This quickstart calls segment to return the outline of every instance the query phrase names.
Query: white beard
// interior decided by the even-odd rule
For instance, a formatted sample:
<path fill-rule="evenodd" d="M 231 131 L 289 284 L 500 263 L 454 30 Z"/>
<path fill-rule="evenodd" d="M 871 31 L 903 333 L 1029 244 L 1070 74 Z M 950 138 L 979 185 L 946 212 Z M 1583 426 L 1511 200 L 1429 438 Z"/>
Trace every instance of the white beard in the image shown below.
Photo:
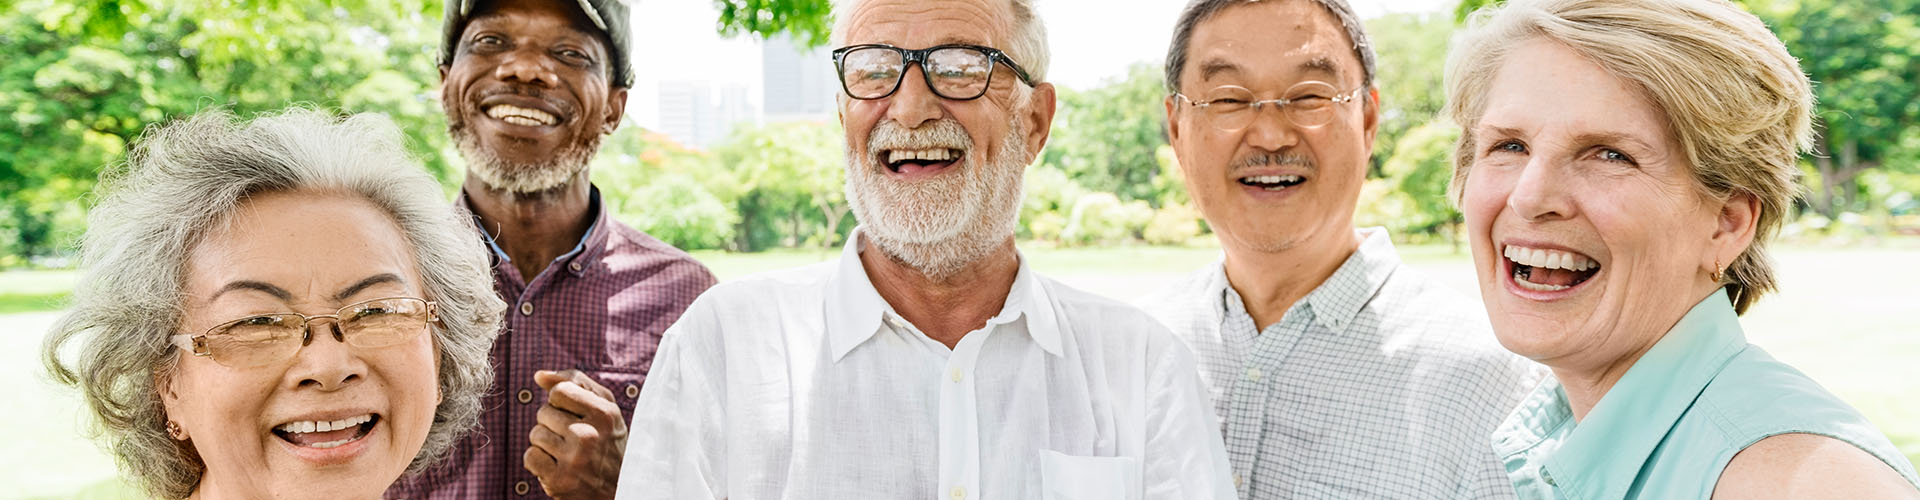
<path fill-rule="evenodd" d="M 903 263 L 935 281 L 946 281 L 1007 242 L 1015 233 L 1022 196 L 1023 172 L 1032 157 L 1025 143 L 1026 130 L 1017 122 L 1003 139 L 1001 147 L 986 157 L 978 157 L 963 127 L 951 119 L 943 119 L 920 129 L 910 130 L 883 119 L 870 134 L 867 157 L 858 157 L 848 148 L 846 196 L 865 237 L 892 260 Z M 961 163 L 947 167 L 961 170 L 914 182 L 902 182 L 889 178 L 889 171 L 874 155 L 885 149 L 915 149 L 925 147 L 947 147 L 964 151 Z"/>
<path fill-rule="evenodd" d="M 560 187 L 587 168 L 604 136 L 590 133 L 580 141 L 560 148 L 553 157 L 543 162 L 528 164 L 511 163 L 501 158 L 491 149 L 480 143 L 479 138 L 468 129 L 464 120 L 449 123 L 449 131 L 467 165 L 467 169 L 478 177 L 488 188 L 503 191 L 511 195 L 539 193 Z"/>

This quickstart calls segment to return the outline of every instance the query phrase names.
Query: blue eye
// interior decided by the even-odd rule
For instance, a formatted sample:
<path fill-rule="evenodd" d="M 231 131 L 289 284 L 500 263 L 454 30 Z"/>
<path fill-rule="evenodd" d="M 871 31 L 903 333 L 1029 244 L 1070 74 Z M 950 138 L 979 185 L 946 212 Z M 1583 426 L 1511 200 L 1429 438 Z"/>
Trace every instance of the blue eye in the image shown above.
<path fill-rule="evenodd" d="M 1492 149 L 1493 152 L 1504 152 L 1522 154 L 1528 153 L 1526 146 L 1518 141 L 1512 140 L 1507 140 L 1496 144 Z"/>
<path fill-rule="evenodd" d="M 1618 151 L 1610 149 L 1602 149 L 1599 153 L 1601 159 L 1605 161 L 1632 163 L 1634 162 L 1632 158 Z"/>

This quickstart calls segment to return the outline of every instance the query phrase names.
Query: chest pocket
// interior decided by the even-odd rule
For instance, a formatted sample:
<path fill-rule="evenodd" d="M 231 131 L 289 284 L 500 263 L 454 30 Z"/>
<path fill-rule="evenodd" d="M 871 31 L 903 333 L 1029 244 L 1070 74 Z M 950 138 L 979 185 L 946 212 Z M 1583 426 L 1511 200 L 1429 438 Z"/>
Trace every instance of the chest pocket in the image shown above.
<path fill-rule="evenodd" d="M 1041 451 L 1040 460 L 1043 500 L 1139 500 L 1142 495 L 1140 461 L 1134 457 L 1094 457 L 1072 456 L 1049 450 Z"/>

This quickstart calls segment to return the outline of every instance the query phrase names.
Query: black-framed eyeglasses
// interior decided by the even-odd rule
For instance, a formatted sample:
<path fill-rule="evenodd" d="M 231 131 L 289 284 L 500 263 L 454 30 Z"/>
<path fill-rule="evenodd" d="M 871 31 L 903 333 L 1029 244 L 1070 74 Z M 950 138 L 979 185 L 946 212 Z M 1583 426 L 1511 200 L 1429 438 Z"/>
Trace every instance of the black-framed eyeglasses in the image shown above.
<path fill-rule="evenodd" d="M 864 44 L 843 47 L 831 52 L 844 90 L 850 98 L 866 100 L 887 98 L 898 90 L 908 65 L 918 63 L 926 83 L 938 97 L 953 100 L 972 100 L 983 96 L 989 87 L 996 63 L 1004 63 L 1024 84 L 1033 85 L 1028 73 L 1001 50 L 977 45 L 948 44 L 913 50 L 882 44 Z"/>
<path fill-rule="evenodd" d="M 218 364 L 233 368 L 247 368 L 289 360 L 303 347 L 311 343 L 314 322 L 324 318 L 334 322 L 333 337 L 338 341 L 360 348 L 377 348 L 395 345 L 411 340 L 427 330 L 428 324 L 436 320 L 436 302 L 410 297 L 389 297 L 358 302 L 341 308 L 334 314 L 309 316 L 292 312 L 254 315 L 222 323 L 200 334 L 177 334 L 169 337 L 170 344 L 198 357 L 210 357 Z"/>
<path fill-rule="evenodd" d="M 1354 90 L 1342 92 L 1329 83 L 1317 81 L 1303 81 L 1287 89 L 1279 99 L 1258 100 L 1251 90 L 1239 86 L 1227 85 L 1209 90 L 1198 100 L 1176 92 L 1175 97 L 1186 100 L 1216 128 L 1229 132 L 1240 130 L 1251 124 L 1261 108 L 1269 106 L 1280 109 L 1288 121 L 1303 128 L 1315 128 L 1329 123 L 1335 115 L 1336 105 L 1355 101 L 1366 88 L 1364 84 Z"/>

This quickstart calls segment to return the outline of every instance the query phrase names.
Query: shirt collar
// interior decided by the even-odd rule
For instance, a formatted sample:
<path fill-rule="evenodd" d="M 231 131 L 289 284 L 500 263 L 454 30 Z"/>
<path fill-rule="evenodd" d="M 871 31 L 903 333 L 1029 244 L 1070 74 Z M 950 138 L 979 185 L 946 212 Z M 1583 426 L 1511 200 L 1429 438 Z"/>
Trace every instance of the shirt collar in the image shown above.
<path fill-rule="evenodd" d="M 556 258 L 554 264 L 565 264 L 567 270 L 576 276 L 584 275 L 603 254 L 608 232 L 599 230 L 609 218 L 608 212 L 602 209 L 602 198 L 597 186 L 590 186 L 589 209 L 589 218 L 593 221 L 576 246 L 568 252 Z M 463 188 L 456 199 L 456 205 L 469 216 L 487 244 L 494 260 L 493 265 L 512 262 L 510 258 L 498 244 L 495 236 L 473 210 L 470 200 Z"/>
<path fill-rule="evenodd" d="M 1581 422 L 1574 422 L 1562 387 L 1556 380 L 1542 385 L 1503 423 L 1493 436 L 1496 451 L 1504 457 L 1525 451 L 1557 436 L 1565 440 L 1540 463 L 1545 472 L 1557 478 L 1558 487 L 1580 498 L 1622 498 L 1654 450 L 1716 375 L 1748 345 L 1724 288 L 1699 302 L 1620 378 Z"/>
<path fill-rule="evenodd" d="M 886 314 L 896 314 L 875 289 L 860 260 L 862 228 L 856 227 L 849 235 L 835 271 L 828 279 L 824 304 L 828 349 L 836 362 L 880 331 L 880 324 Z M 1046 352 L 1057 356 L 1063 353 L 1058 318 L 1043 282 L 1032 272 L 1023 256 L 1016 256 L 1019 260 L 1016 276 L 1002 310 L 987 324 L 998 324 L 1024 317 L 1030 337 Z"/>
<path fill-rule="evenodd" d="M 1335 333 L 1344 332 L 1346 328 L 1396 269 L 1401 262 L 1385 228 L 1375 227 L 1356 230 L 1356 234 L 1363 240 L 1340 267 L 1301 301 L 1311 310 L 1313 320 Z M 1210 297 L 1219 297 L 1223 302 L 1217 311 L 1232 312 L 1239 300 L 1237 292 L 1231 291 L 1222 263 L 1216 263 L 1215 282 L 1209 285 Z"/>

